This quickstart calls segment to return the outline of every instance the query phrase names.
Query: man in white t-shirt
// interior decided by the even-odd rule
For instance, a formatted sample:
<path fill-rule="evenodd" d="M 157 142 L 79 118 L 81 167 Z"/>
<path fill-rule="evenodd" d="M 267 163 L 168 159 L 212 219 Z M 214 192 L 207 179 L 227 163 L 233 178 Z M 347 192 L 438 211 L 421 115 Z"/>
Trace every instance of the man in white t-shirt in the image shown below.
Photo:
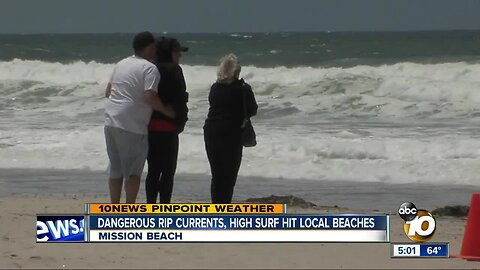
<path fill-rule="evenodd" d="M 109 184 L 111 203 L 120 203 L 123 182 L 125 178 L 126 203 L 135 203 L 140 184 L 140 180 L 148 152 L 148 125 L 153 109 L 164 113 L 171 118 L 175 117 L 173 109 L 164 105 L 157 95 L 157 90 L 160 79 L 160 74 L 156 66 L 149 61 L 154 58 L 156 51 L 156 42 L 154 36 L 149 32 L 141 32 L 134 37 L 133 46 L 135 54 L 120 61 L 115 67 L 104 94 L 108 98 L 105 113 L 105 136 L 108 156 L 110 161 L 109 170 Z"/>

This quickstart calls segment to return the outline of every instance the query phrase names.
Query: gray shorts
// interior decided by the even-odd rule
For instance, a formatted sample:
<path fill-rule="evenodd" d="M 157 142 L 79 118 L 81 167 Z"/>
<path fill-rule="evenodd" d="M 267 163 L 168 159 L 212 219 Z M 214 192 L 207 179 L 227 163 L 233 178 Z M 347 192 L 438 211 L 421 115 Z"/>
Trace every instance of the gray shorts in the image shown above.
<path fill-rule="evenodd" d="M 122 129 L 108 126 L 105 126 L 104 130 L 105 134 L 107 152 L 110 162 L 108 171 L 109 171 L 109 178 L 124 178 L 128 179 L 131 176 L 141 176 L 142 174 L 145 163 L 148 153 L 148 135 L 142 135 L 126 131 Z"/>

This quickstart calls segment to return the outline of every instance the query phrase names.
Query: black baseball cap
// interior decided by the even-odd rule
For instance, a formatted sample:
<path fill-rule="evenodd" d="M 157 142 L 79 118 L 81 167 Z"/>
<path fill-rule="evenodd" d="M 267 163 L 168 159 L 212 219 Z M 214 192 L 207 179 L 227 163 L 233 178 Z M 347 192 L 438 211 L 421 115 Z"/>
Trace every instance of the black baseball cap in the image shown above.
<path fill-rule="evenodd" d="M 159 47 L 163 50 L 173 52 L 186 52 L 190 49 L 189 48 L 181 45 L 178 40 L 174 38 L 162 37 L 158 37 L 158 39 L 157 39 Z"/>
<path fill-rule="evenodd" d="M 153 34 L 147 31 L 138 33 L 134 36 L 133 43 L 133 48 L 135 52 L 138 52 L 155 42 L 155 38 Z"/>
<path fill-rule="evenodd" d="M 177 39 L 173 38 L 171 40 L 171 49 L 172 51 L 181 52 L 186 52 L 190 49 L 189 48 L 181 45 Z"/>

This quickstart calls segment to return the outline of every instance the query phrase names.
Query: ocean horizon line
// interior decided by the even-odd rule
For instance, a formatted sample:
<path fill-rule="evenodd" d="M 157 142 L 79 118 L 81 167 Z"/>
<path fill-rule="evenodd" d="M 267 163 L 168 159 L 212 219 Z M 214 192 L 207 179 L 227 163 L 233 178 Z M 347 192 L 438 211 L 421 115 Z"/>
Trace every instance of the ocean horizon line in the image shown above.
<path fill-rule="evenodd" d="M 329 33 L 377 33 L 381 34 L 390 33 L 414 33 L 437 32 L 480 32 L 480 28 L 478 29 L 433 29 L 411 30 L 406 29 L 402 30 L 336 30 L 294 31 L 296 30 L 290 31 L 228 31 L 206 32 L 181 32 L 159 31 L 150 31 L 156 34 L 169 34 L 192 35 L 212 35 L 219 34 L 217 35 L 230 34 L 298 34 Z M 45 32 L 31 33 L 0 33 L 0 36 L 13 35 L 83 35 L 131 35 L 139 32 L 126 32 L 55 32 L 49 33 Z M 149 31 L 146 28 L 145 31 Z"/>

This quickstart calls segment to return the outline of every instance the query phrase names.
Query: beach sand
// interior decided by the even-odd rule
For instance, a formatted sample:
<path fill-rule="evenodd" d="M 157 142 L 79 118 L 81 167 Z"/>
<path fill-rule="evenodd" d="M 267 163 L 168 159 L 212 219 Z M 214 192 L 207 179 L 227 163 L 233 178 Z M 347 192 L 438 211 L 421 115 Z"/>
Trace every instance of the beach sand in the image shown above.
<path fill-rule="evenodd" d="M 401 204 L 406 201 L 414 202 L 417 207 L 430 210 L 448 205 L 469 205 L 472 192 L 479 191 L 479 186 L 459 185 L 422 184 L 416 183 L 397 184 L 378 182 L 366 182 L 332 181 L 297 179 L 288 179 L 239 176 L 235 188 L 234 200 L 240 201 L 251 198 L 266 197 L 274 194 L 279 196 L 292 195 L 305 199 L 318 205 L 337 206 L 354 210 L 379 210 L 396 211 Z M 77 170 L 29 169 L 1 169 L 0 178 L 0 197 L 19 196 L 35 196 L 39 194 L 46 197 L 62 197 L 66 195 L 78 198 L 96 196 L 103 196 L 108 193 L 106 171 Z M 210 200 L 210 176 L 197 174 L 176 174 L 173 198 L 176 199 L 206 201 Z M 144 175 L 140 188 L 137 202 L 145 202 Z"/>
<path fill-rule="evenodd" d="M 64 244 L 60 243 L 40 244 L 35 243 L 35 214 L 83 213 L 84 203 L 107 202 L 107 198 L 103 196 L 91 197 L 78 197 L 66 196 L 62 198 L 23 196 L 5 196 L 0 199 L 0 206 L 3 211 L 0 217 L 0 266 L 6 268 L 177 268 L 404 268 L 467 268 L 471 269 L 480 268 L 480 263 L 466 261 L 459 259 L 390 259 L 390 244 L 386 243 L 373 244 L 369 243 L 336 244 L 330 243 L 218 243 L 205 244 L 179 243 L 159 243 L 137 244 L 130 243 Z M 450 242 L 451 254 L 460 252 L 466 218 L 437 217 L 437 230 L 432 240 L 436 242 Z M 402 220 L 396 215 L 391 216 L 391 242 L 409 242 L 402 231 Z M 329 212 L 348 213 L 361 213 L 340 208 L 313 208 L 303 209 L 296 207 L 288 207 L 288 213 L 325 213 Z M 393 214 L 390 209 L 387 213 Z"/>

